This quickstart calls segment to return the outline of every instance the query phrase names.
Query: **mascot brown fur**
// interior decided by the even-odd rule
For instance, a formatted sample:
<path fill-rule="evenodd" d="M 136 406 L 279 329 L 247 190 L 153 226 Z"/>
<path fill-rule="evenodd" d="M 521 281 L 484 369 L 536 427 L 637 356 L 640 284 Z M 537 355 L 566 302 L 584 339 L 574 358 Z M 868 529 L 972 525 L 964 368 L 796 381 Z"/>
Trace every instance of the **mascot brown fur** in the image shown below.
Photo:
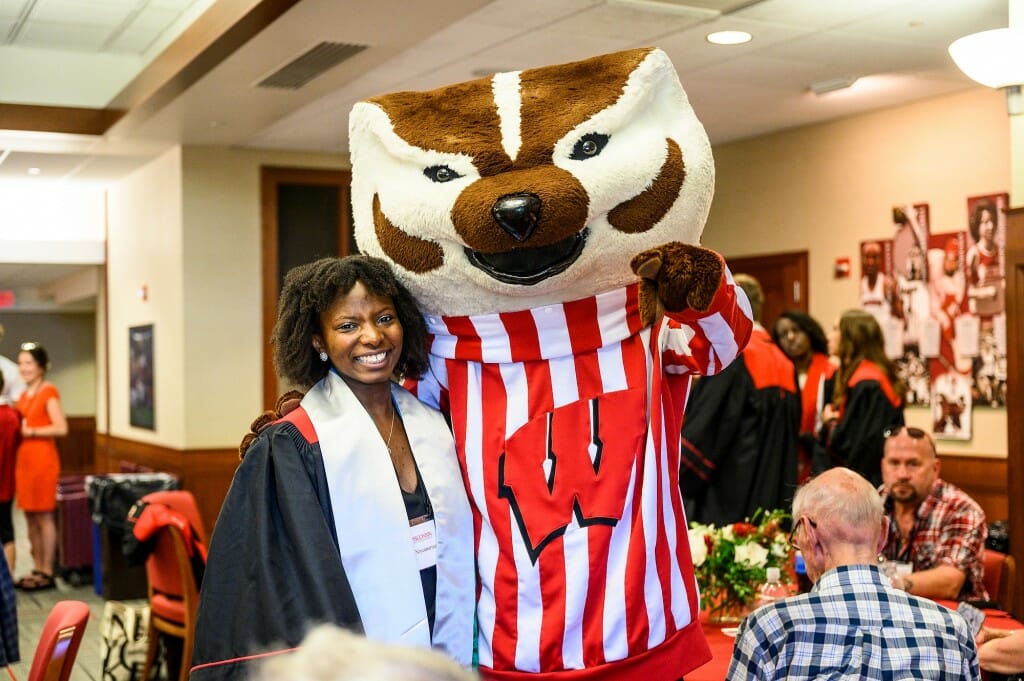
<path fill-rule="evenodd" d="M 433 335 L 430 373 L 415 387 L 421 399 L 447 411 L 475 515 L 480 666 L 485 679 L 514 679 L 541 674 L 560 679 L 677 679 L 710 658 L 697 618 L 698 600 L 678 486 L 679 432 L 691 375 L 717 373 L 743 349 L 752 328 L 748 307 L 718 254 L 698 246 L 713 191 L 713 164 L 708 141 L 664 52 L 646 48 L 462 83 L 427 92 L 399 92 L 357 103 L 349 119 L 356 238 L 363 252 L 390 260 L 399 278 L 417 296 Z"/>

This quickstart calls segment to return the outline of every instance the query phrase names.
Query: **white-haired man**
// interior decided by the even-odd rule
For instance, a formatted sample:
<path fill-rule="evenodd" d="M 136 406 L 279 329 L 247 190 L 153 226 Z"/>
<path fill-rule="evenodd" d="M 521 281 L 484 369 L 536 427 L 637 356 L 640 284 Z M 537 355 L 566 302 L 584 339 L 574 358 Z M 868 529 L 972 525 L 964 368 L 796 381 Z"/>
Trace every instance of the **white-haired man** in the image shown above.
<path fill-rule="evenodd" d="M 862 476 L 846 468 L 836 468 L 823 473 L 799 489 L 793 503 L 793 542 L 802 552 L 810 579 L 816 583 L 811 592 L 781 600 L 756 610 L 741 624 L 727 678 L 733 681 L 745 679 L 790 679 L 847 678 L 868 679 L 901 678 L 912 669 L 915 679 L 979 679 L 978 653 L 970 628 L 959 614 L 935 603 L 893 588 L 876 561 L 889 525 L 878 493 Z"/>

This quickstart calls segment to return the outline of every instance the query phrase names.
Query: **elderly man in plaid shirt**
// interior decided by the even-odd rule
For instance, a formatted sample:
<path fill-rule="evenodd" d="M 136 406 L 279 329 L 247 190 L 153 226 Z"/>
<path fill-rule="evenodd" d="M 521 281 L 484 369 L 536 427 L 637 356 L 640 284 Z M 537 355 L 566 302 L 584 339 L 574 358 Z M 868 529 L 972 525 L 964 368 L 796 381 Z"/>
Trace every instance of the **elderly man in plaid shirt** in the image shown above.
<path fill-rule="evenodd" d="M 793 503 L 793 544 L 802 551 L 809 577 L 816 583 L 811 592 L 777 601 L 756 610 L 741 624 L 727 678 L 731 680 L 829 679 L 979 679 L 978 657 L 973 635 L 964 619 L 952 610 L 894 588 L 880 569 L 876 557 L 885 539 L 888 522 L 878 492 L 860 475 L 843 467 L 821 473 L 798 491 Z"/>
<path fill-rule="evenodd" d="M 953 600 L 988 600 L 983 581 L 983 554 L 987 531 L 985 514 L 978 504 L 959 488 L 939 478 L 940 464 L 931 435 L 917 428 L 901 426 L 887 431 L 881 468 L 883 484 L 880 490 L 890 523 L 883 554 L 888 559 L 913 563 L 913 573 L 895 579 L 896 586 L 916 595 Z"/>

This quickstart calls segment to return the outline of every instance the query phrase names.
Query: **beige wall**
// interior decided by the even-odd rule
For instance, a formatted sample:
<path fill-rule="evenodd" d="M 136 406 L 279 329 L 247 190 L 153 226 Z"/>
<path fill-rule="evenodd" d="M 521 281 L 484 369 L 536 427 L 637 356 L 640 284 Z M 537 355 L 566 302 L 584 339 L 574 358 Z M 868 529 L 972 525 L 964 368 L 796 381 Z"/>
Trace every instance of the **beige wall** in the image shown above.
<path fill-rule="evenodd" d="M 181 157 L 181 149 L 175 147 L 113 186 L 108 193 L 107 337 L 110 365 L 109 425 L 111 435 L 181 448 L 185 447 L 185 332 L 182 312 L 184 304 Z M 128 328 L 148 324 L 154 325 L 154 347 L 155 431 L 132 427 L 129 422 Z M 137 294 L 144 285 L 149 297 L 145 301 Z M 98 423 L 98 429 L 103 430 L 106 423 Z"/>
<path fill-rule="evenodd" d="M 342 160 L 337 156 L 189 147 L 172 149 L 109 190 L 108 307 L 99 314 L 105 321 L 110 360 L 110 434 L 181 449 L 234 447 L 262 408 L 261 353 L 264 346 L 260 314 L 260 165 L 341 168 Z M 128 388 L 128 327 L 154 323 L 154 347 L 156 431 L 135 428 L 129 425 Z M 147 285 L 149 300 L 141 301 L 136 293 L 142 285 Z M 99 409 L 98 429 L 105 431 L 106 410 Z"/>
<path fill-rule="evenodd" d="M 1011 165 L 1012 183 L 1010 201 L 1011 207 L 1018 207 L 1024 205 L 1024 114 L 1011 117 L 1011 142 L 1012 158 Z"/>
<path fill-rule="evenodd" d="M 187 410 L 185 421 L 187 446 L 194 448 L 236 446 L 251 422 L 262 410 L 262 352 L 266 347 L 261 318 L 261 254 L 260 169 L 261 165 L 318 168 L 343 168 L 346 160 L 339 156 L 196 147 L 183 149 L 185 312 L 185 373 Z"/>
<path fill-rule="evenodd" d="M 858 305 L 859 242 L 892 236 L 891 206 L 912 202 L 928 202 L 932 234 L 966 229 L 966 197 L 1010 190 L 1010 134 L 1003 93 L 981 88 L 962 93 L 714 148 L 718 183 L 703 243 L 729 257 L 801 250 L 809 251 L 809 301 L 811 314 L 828 329 L 843 310 Z M 1005 456 L 1007 452 L 1005 410 L 977 408 L 974 412 L 974 439 L 965 443 L 942 442 L 942 450 Z M 833 260 L 842 256 L 851 258 L 855 275 L 841 280 L 832 279 Z M 924 427 L 930 421 L 926 408 L 909 408 L 907 420 Z"/>
<path fill-rule="evenodd" d="M 1010 201 L 1012 207 L 1024 206 L 1024 113 L 1011 117 L 1010 129 L 1011 141 L 1011 165 L 1012 183 Z M 1009 11 L 1008 26 L 1024 28 L 1024 0 L 1010 0 L 1008 7 Z"/>
<path fill-rule="evenodd" d="M 46 378 L 60 390 L 62 408 L 68 416 L 92 416 L 96 411 L 96 368 L 95 317 L 92 312 L 58 313 L 54 312 L 42 313 L 5 310 L 0 316 L 0 322 L 5 328 L 4 338 L 0 345 L 0 353 L 16 362 L 20 344 L 26 341 L 35 341 L 41 343 L 48 353 L 51 367 Z"/>

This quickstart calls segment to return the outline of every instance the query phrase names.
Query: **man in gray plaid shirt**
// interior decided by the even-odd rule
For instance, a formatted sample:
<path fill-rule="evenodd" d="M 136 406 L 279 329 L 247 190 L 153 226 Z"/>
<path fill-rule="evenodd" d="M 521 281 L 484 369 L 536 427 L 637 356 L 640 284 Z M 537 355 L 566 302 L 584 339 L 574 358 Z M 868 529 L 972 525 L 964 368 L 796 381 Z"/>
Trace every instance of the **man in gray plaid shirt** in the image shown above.
<path fill-rule="evenodd" d="M 968 625 L 959 614 L 933 602 L 893 588 L 878 565 L 877 557 L 885 538 L 888 523 L 878 492 L 859 474 L 840 467 L 821 474 L 799 489 L 793 503 L 793 544 L 802 551 L 809 578 L 816 583 L 811 592 L 777 601 L 756 610 L 743 621 L 738 634 L 727 678 L 731 681 L 746 679 L 771 680 L 780 679 L 979 679 L 976 644 Z"/>

